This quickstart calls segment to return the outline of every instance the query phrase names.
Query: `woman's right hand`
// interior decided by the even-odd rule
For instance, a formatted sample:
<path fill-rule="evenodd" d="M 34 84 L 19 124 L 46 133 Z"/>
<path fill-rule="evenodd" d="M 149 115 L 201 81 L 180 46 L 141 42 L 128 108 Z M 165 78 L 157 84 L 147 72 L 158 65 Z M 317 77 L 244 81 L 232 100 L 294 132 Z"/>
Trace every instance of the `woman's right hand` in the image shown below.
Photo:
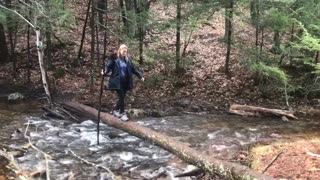
<path fill-rule="evenodd" d="M 104 75 L 104 70 L 102 69 L 101 71 L 101 75 Z"/>

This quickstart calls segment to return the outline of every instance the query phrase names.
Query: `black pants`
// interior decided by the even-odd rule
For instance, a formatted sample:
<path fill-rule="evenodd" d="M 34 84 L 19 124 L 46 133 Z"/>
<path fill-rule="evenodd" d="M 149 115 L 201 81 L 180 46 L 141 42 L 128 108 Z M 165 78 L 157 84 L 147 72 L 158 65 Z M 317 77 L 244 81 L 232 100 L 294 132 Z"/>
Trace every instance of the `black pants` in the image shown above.
<path fill-rule="evenodd" d="M 125 100 L 126 92 L 128 90 L 121 89 L 120 90 L 116 90 L 118 97 L 118 99 L 115 109 L 120 111 L 120 113 L 124 113 L 125 104 Z"/>

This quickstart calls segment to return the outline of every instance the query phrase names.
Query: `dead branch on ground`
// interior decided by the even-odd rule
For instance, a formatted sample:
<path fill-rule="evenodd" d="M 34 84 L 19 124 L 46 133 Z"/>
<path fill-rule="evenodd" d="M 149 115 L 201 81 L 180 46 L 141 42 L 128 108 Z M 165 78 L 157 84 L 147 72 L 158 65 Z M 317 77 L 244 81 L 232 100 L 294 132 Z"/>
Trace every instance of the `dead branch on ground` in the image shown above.
<path fill-rule="evenodd" d="M 268 170 L 269 166 L 270 168 L 271 166 L 278 158 L 283 152 L 284 151 L 282 151 L 278 153 L 273 159 L 266 167 L 262 172 L 263 173 L 264 173 Z"/>
<path fill-rule="evenodd" d="M 87 160 L 80 157 L 74 152 L 73 151 L 69 149 L 68 151 L 70 151 L 74 157 L 75 157 L 85 163 L 89 165 L 93 166 L 97 168 L 100 168 L 105 170 L 109 173 L 110 173 L 114 180 L 115 179 L 119 179 L 110 169 L 100 165 L 98 165 L 88 161 Z"/>

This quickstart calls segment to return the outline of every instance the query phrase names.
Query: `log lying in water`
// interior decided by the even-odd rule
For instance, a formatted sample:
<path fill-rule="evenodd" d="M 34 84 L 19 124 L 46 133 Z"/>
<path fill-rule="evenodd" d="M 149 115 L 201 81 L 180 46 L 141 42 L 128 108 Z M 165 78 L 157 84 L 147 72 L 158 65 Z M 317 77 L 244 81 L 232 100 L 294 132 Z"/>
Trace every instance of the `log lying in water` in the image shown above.
<path fill-rule="evenodd" d="M 198 167 L 198 168 L 202 169 L 212 175 L 216 175 L 218 174 L 227 178 L 228 179 L 259 179 L 263 180 L 274 179 L 272 178 L 257 172 L 245 166 L 221 160 L 211 157 L 200 154 L 199 152 L 189 147 L 184 143 L 177 141 L 172 138 L 154 131 L 146 127 L 141 126 L 133 122 L 124 122 L 117 118 L 116 118 L 109 114 L 105 113 L 101 113 L 101 121 L 111 126 L 122 130 L 132 135 L 150 142 L 157 145 L 162 148 L 172 153 L 186 162 Z M 91 107 L 81 104 L 73 102 L 66 102 L 65 105 L 68 109 L 73 109 L 73 111 L 84 113 L 88 116 L 96 120 L 98 116 L 98 111 Z"/>
<path fill-rule="evenodd" d="M 235 114 L 246 116 L 255 116 L 264 114 L 269 115 L 273 115 L 282 117 L 283 116 L 289 117 L 290 118 L 297 119 L 296 115 L 295 117 L 293 113 L 294 112 L 283 110 L 275 109 L 271 109 L 260 107 L 244 105 L 234 104 L 229 108 L 229 112 Z"/>

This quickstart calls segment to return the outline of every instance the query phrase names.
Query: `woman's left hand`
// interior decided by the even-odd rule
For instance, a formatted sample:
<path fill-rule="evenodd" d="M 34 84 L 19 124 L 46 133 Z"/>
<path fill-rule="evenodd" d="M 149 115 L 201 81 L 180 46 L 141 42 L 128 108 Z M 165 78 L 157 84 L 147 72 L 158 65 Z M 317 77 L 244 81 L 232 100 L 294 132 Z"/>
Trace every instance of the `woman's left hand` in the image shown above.
<path fill-rule="evenodd" d="M 142 76 L 141 81 L 144 82 L 145 80 L 144 76 L 143 78 Z"/>

